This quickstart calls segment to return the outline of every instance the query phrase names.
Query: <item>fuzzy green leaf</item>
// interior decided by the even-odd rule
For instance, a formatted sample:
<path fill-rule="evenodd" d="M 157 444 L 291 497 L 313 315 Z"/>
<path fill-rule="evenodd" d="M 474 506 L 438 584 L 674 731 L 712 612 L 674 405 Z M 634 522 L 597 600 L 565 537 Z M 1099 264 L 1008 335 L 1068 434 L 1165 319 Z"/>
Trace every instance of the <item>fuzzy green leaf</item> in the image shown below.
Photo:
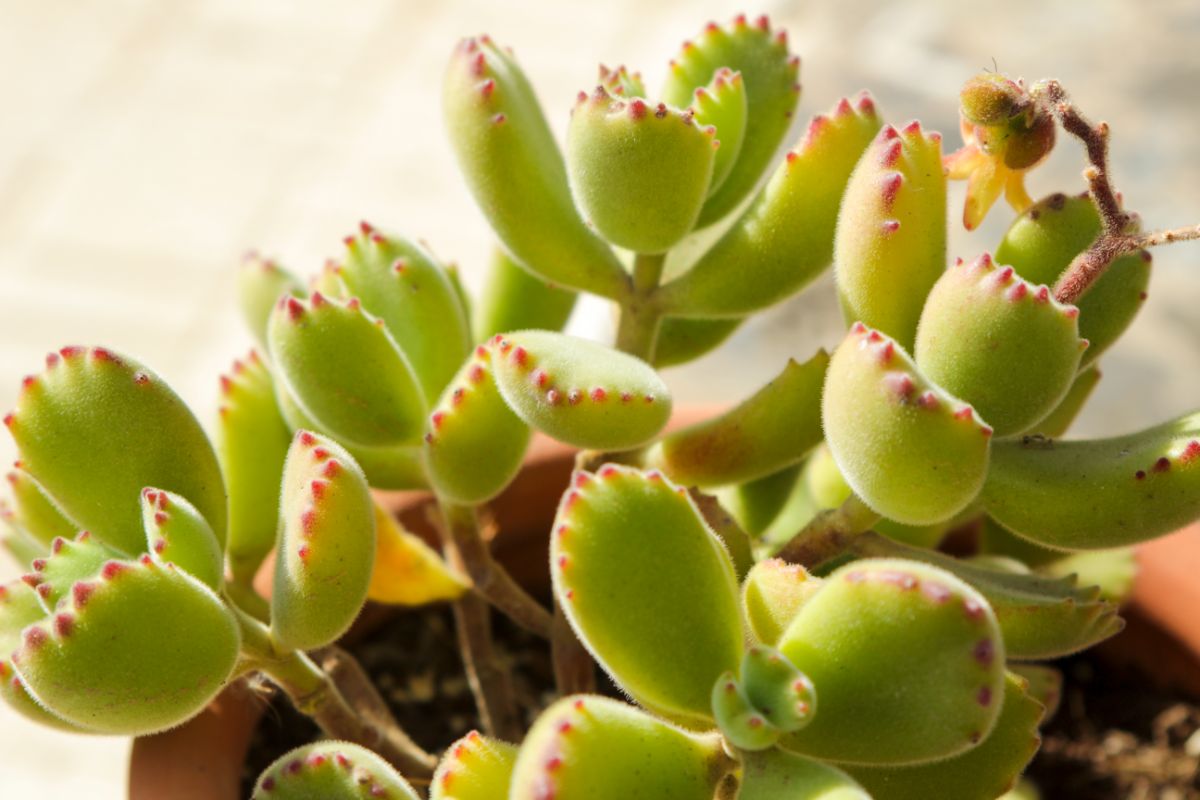
<path fill-rule="evenodd" d="M 276 306 L 271 318 L 268 333 L 271 356 L 288 391 L 308 415 L 339 438 L 367 446 L 398 445 L 417 441 L 426 405 L 415 375 L 381 320 L 366 313 L 356 299 L 340 303 L 315 292 L 307 301 L 289 296 Z"/>
<path fill-rule="evenodd" d="M 373 800 L 378 797 L 390 800 L 418 800 L 419 796 L 407 782 L 384 760 L 366 748 L 345 741 L 324 741 L 293 749 L 272 763 L 258 778 L 250 800 Z"/>
<path fill-rule="evenodd" d="M 300 280 L 270 259 L 261 258 L 257 253 L 250 253 L 244 258 L 237 280 L 238 299 L 244 322 L 260 346 L 267 347 L 267 326 L 272 310 L 282 295 L 302 295 L 303 285 Z"/>
<path fill-rule="evenodd" d="M 1054 285 L 1074 258 L 1091 244 L 1101 230 L 1100 217 L 1089 196 L 1075 197 L 1053 194 L 1031 206 L 1014 221 L 995 252 L 1000 263 L 1011 264 L 1021 276 L 1032 282 Z M 1079 333 L 1091 343 L 1081 360 L 1087 366 L 1112 345 L 1132 322 L 1144 303 L 1152 266 L 1150 252 L 1143 251 L 1116 259 L 1104 273 L 1076 302 L 1079 308 Z"/>
<path fill-rule="evenodd" d="M 774 646 L 803 606 L 823 586 L 823 580 L 810 575 L 802 566 L 790 564 L 778 559 L 766 559 L 754 565 L 742 585 L 742 607 L 748 624 L 757 639 L 764 644 Z"/>
<path fill-rule="evenodd" d="M 1012 532 L 1048 548 L 1076 550 L 1104 549 L 1134 544 L 1171 532 L 1200 517 L 1200 412 L 1194 412 L 1134 434 L 1098 440 L 1053 441 L 1029 437 L 998 442 L 993 448 L 992 465 L 980 499 L 989 514 Z"/>
<path fill-rule="evenodd" d="M 926 296 L 944 270 L 946 259 L 946 183 L 941 164 L 941 136 L 925 134 L 915 121 L 900 132 L 886 125 L 860 159 L 846 189 L 836 232 L 834 258 L 839 294 L 847 322 L 859 321 L 896 339 L 905 349 L 911 349 Z"/>
<path fill-rule="evenodd" d="M 739 221 L 686 273 L 662 288 L 663 306 L 679 316 L 740 316 L 772 304 L 798 291 L 820 275 L 831 264 L 839 204 L 856 163 L 881 124 L 870 98 L 864 95 L 855 108 L 844 99 L 829 116 L 815 116 L 806 135 L 775 171 L 768 183 Z"/>
<path fill-rule="evenodd" d="M 606 450 L 618 450 L 636 447 L 656 435 L 668 421 L 672 405 L 668 387 L 644 361 L 590 341 L 547 331 L 522 331 L 495 336 L 489 343 L 495 379 L 506 402 L 529 425 L 562 442 L 579 447 Z"/>
<path fill-rule="evenodd" d="M 810 725 L 781 739 L 781 747 L 825 760 L 864 764 L 912 764 L 944 758 L 967 751 L 989 734 L 1002 704 L 1005 650 L 997 622 L 983 595 L 950 573 L 928 565 L 903 560 L 874 559 L 855 562 L 836 570 L 803 606 L 778 643 L 778 649 L 813 682 L 821 706 Z"/>
<path fill-rule="evenodd" d="M 440 494 L 457 502 L 475 504 L 489 501 L 506 487 L 519 470 L 532 435 L 530 428 L 507 404 L 496 384 L 493 361 L 502 358 L 499 352 L 480 346 L 448 386 L 429 420 L 424 447 L 424 460 L 430 480 Z"/>
<path fill-rule="evenodd" d="M 627 100 L 615 99 L 601 86 L 590 96 L 582 92 L 573 110 L 567 136 L 567 167 L 573 197 L 586 221 L 606 239 L 633 252 L 655 254 L 666 252 L 693 229 L 711 182 L 717 142 L 715 127 L 698 127 L 692 113 L 660 104 L 655 108 L 639 97 Z"/>
<path fill-rule="evenodd" d="M 1052 578 L 1031 574 L 1028 570 L 1012 571 L 994 568 L 982 563 L 968 562 L 922 548 L 905 546 L 868 533 L 851 545 L 854 552 L 864 556 L 901 558 L 928 563 L 951 572 L 974 587 L 986 597 L 998 620 L 1009 657 L 1021 659 L 1053 658 L 1080 651 L 1116 634 L 1123 628 L 1123 622 L 1117 615 L 1117 605 L 1103 600 L 1098 587 L 1085 585 L 1081 589 L 1075 577 Z"/>
<path fill-rule="evenodd" d="M 956 757 L 926 765 L 891 768 L 875 768 L 855 765 L 847 766 L 847 771 L 867 789 L 874 800 L 928 800 L 937 796 L 957 800 L 994 800 L 1012 787 L 1041 744 L 1037 729 L 1045 708 L 1025 691 L 1025 681 L 1010 674 L 1004 684 L 1003 705 L 998 719 L 990 735 L 974 749 Z"/>
<path fill-rule="evenodd" d="M 73 537 L 79 528 L 69 519 L 40 485 L 23 468 L 15 467 L 6 476 L 12 491 L 12 522 L 39 542 L 46 545 L 57 537 Z"/>
<path fill-rule="evenodd" d="M 854 493 L 843 477 L 828 447 L 823 445 L 815 450 L 805 463 L 803 477 L 814 505 L 820 509 L 836 509 Z M 936 548 L 955 519 L 923 525 L 908 525 L 884 518 L 880 520 L 873 526 L 874 530 L 896 541 L 925 548 Z M 792 533 L 800 529 L 796 527 Z"/>
<path fill-rule="evenodd" d="M 359 298 L 367 312 L 382 320 L 422 387 L 426 401 L 431 402 L 439 395 L 461 364 L 471 346 L 469 320 L 445 269 L 427 249 L 402 237 L 381 232 L 362 222 L 360 235 L 346 238 L 347 251 L 338 274 L 349 295 Z"/>
<path fill-rule="evenodd" d="M 655 367 L 660 368 L 684 364 L 706 354 L 722 344 L 733 334 L 744 320 L 736 318 L 710 319 L 667 317 L 661 323 L 656 343 L 653 362 Z"/>
<path fill-rule="evenodd" d="M 888 337 L 857 323 L 836 351 L 829 365 L 823 397 L 822 417 L 828 446 L 846 482 L 871 508 L 889 518 L 910 525 L 926 525 L 950 519 L 976 497 L 987 473 L 992 430 L 966 405 L 923 378 L 904 349 Z"/>
<path fill-rule="evenodd" d="M 607 465 L 594 475 L 579 471 L 558 509 L 551 546 L 552 574 L 556 596 L 573 628 L 601 665 L 627 691 L 646 706 L 689 725 L 710 725 L 710 691 L 720 673 L 736 668 L 742 649 L 742 633 L 733 565 L 724 547 L 704 522 L 687 494 L 657 473 L 644 473 L 625 467 Z"/>
<path fill-rule="evenodd" d="M 778 749 L 743 754 L 743 779 L 738 795 L 739 800 L 872 800 L 870 796 L 848 775 L 835 767 Z"/>
<path fill-rule="evenodd" d="M 799 58 L 790 55 L 784 31 L 773 32 L 766 17 L 761 17 L 751 26 L 743 14 L 724 27 L 710 23 L 694 41 L 689 41 L 671 63 L 662 94 L 663 101 L 683 109 L 692 103 L 695 89 L 706 86 L 720 68 L 726 68 L 741 73 L 745 86 L 747 109 L 746 131 L 736 160 L 728 176 L 706 202 L 698 226 L 706 226 L 729 214 L 753 191 L 789 129 L 793 112 L 799 100 Z"/>
<path fill-rule="evenodd" d="M 1101 377 L 1101 371 L 1094 365 L 1080 372 L 1076 377 L 1066 395 L 1059 403 L 1054 410 L 1033 427 L 1033 433 L 1048 438 L 1058 438 L 1064 435 L 1075 420 L 1096 387 Z"/>
<path fill-rule="evenodd" d="M 373 488 L 398 490 L 428 488 L 425 472 L 421 459 L 421 448 L 414 445 L 384 446 L 372 446 L 343 441 L 341 443 L 363 470 Z M 336 438 L 307 414 L 285 388 L 276 383 L 276 401 L 283 417 L 291 431 L 309 430 L 332 438 Z"/>
<path fill-rule="evenodd" d="M 47 357 L 47 371 L 26 382 L 8 426 L 20 450 L 23 466 L 52 496 L 64 514 L 108 544 L 129 555 L 144 551 L 139 498 L 143 486 L 155 486 L 187 496 L 205 517 L 223 544 L 226 530 L 226 498 L 220 469 L 212 446 L 192 413 L 159 377 L 134 360 L 101 348 L 68 347 Z"/>
<path fill-rule="evenodd" d="M 330 644 L 348 628 L 364 604 L 371 578 L 375 551 L 375 514 L 365 477 L 348 452 L 332 441 L 307 432 L 299 432 L 292 443 L 284 469 L 280 525 L 271 608 L 271 627 L 274 638 L 290 648 L 311 649 Z"/>
<path fill-rule="evenodd" d="M 252 351 L 247 359 L 235 362 L 232 372 L 222 377 L 220 402 L 214 435 L 216 450 L 227 485 L 229 497 L 229 527 L 226 549 L 233 574 L 240 580 L 249 581 L 275 542 L 282 471 L 291 436 L 277 404 L 273 377 L 256 352 Z"/>
<path fill-rule="evenodd" d="M 172 563 L 190 574 L 215 591 L 219 591 L 223 583 L 223 559 L 220 545 L 208 523 L 192 504 L 179 495 L 147 486 L 142 492 L 142 512 L 147 544 L 146 548 L 153 558 L 163 564 Z"/>
<path fill-rule="evenodd" d="M 518 755 L 508 800 L 616 800 L 711 800 L 724 771 L 721 767 L 726 760 L 717 737 L 691 735 L 620 702 L 600 697 L 576 695 L 563 698 L 544 711 L 530 730 Z"/>
<path fill-rule="evenodd" d="M 1075 378 L 1087 342 L 1079 338 L 1078 308 L 1057 303 L 1047 286 L 1034 286 L 1016 275 L 1011 267 L 1000 267 L 986 254 L 969 263 L 961 262 L 944 273 L 931 290 L 921 316 L 914 355 L 921 372 L 949 392 L 973 404 L 981 416 L 1001 436 L 1024 431 L 1048 415 L 1064 399 Z"/>
<path fill-rule="evenodd" d="M 200 711 L 221 689 L 232 672 L 239 649 L 238 628 L 230 612 L 212 591 L 188 574 L 143 555 L 141 562 L 107 561 L 94 580 L 75 582 L 67 601 L 49 619 L 26 628 L 12 661 L 34 699 L 71 723 L 103 733 L 142 735 L 173 727 Z"/>
<path fill-rule="evenodd" d="M 535 329 L 559 331 L 565 326 L 576 304 L 577 294 L 569 290 L 558 288 L 531 274 L 514 261 L 502 248 L 495 249 L 475 318 L 476 335 L 485 341 L 496 334 L 512 330 Z"/>
<path fill-rule="evenodd" d="M 668 434 L 647 458 L 647 463 L 662 469 L 674 480 L 687 485 L 716 486 L 753 480 L 797 463 L 822 440 L 820 412 L 822 387 L 830 357 L 824 350 L 820 350 L 803 365 L 790 360 L 781 374 L 737 407 L 715 418 Z"/>
<path fill-rule="evenodd" d="M 696 121 L 701 127 L 714 126 L 720 144 L 715 155 L 712 178 L 708 190 L 709 195 L 715 192 L 729 175 L 739 155 L 746 132 L 748 109 L 745 84 L 740 73 L 723 67 L 716 71 L 708 85 L 695 89 L 690 106 L 695 112 Z"/>
<path fill-rule="evenodd" d="M 530 84 L 511 54 L 486 36 L 462 40 L 451 59 L 444 86 L 444 112 L 450 142 L 471 192 L 502 242 L 518 263 L 556 285 L 616 298 L 624 292 L 629 280 L 612 250 L 584 224 L 574 206 L 561 154 Z"/>
<path fill-rule="evenodd" d="M 507 797 L 518 749 L 513 745 L 481 735 L 474 730 L 448 747 L 432 778 L 430 800 L 503 800 Z"/>

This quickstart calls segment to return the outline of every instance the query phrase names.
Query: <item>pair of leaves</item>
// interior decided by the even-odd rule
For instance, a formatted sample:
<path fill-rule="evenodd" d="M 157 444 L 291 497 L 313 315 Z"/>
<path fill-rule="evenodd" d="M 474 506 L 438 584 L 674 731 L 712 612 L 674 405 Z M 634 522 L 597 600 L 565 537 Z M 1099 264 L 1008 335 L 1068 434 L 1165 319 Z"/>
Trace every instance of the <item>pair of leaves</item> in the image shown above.
<path fill-rule="evenodd" d="M 911 561 L 862 561 L 833 574 L 810 595 L 802 590 L 790 596 L 798 610 L 775 647 L 812 682 L 822 707 L 808 726 L 779 740 L 782 747 L 833 760 L 872 763 L 912 763 L 961 753 L 986 736 L 999 708 L 1004 646 L 992 611 L 979 593 L 946 571 Z M 627 692 L 648 708 L 693 729 L 713 727 L 712 689 L 723 672 L 737 674 L 743 651 L 742 613 L 731 559 L 687 495 L 661 475 L 608 464 L 595 474 L 578 473 L 559 510 L 551 541 L 552 574 L 556 596 L 571 624 L 598 661 Z M 776 616 L 761 610 L 778 592 L 745 591 L 758 608 L 749 612 L 758 627 L 783 627 Z M 894 681 L 880 680 L 884 674 L 902 675 Z"/>

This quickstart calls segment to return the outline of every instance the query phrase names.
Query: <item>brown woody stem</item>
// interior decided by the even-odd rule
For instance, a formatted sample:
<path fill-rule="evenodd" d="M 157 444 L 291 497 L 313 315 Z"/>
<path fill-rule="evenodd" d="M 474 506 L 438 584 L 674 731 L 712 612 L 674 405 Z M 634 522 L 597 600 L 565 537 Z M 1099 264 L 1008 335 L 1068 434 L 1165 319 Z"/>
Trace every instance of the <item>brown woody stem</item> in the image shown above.
<path fill-rule="evenodd" d="M 565 616 L 560 604 L 555 600 L 554 631 L 551 641 L 552 658 L 557 691 L 562 695 L 594 692 L 596 688 L 595 666 L 590 655 L 580 642 Z"/>
<path fill-rule="evenodd" d="M 503 567 L 494 561 L 486 543 L 481 536 L 475 509 L 448 501 L 439 501 L 444 523 L 442 530 L 447 544 L 452 546 L 461 562 L 461 568 L 470 578 L 476 592 L 518 624 L 542 638 L 548 639 L 552 636 L 553 618 L 551 613 L 522 589 Z"/>
<path fill-rule="evenodd" d="M 1108 147 L 1110 129 L 1106 122 L 1093 124 L 1071 103 L 1063 87 L 1055 80 L 1043 82 L 1039 87 L 1064 129 L 1083 143 L 1089 164 L 1083 173 L 1089 184 L 1089 192 L 1101 216 L 1102 232 L 1088 249 L 1074 259 L 1060 278 L 1055 288 L 1055 297 L 1059 302 L 1072 303 L 1077 301 L 1117 258 L 1147 248 L 1175 242 L 1200 239 L 1200 225 L 1143 233 L 1130 232 L 1136 218 L 1122 209 L 1120 197 L 1111 181 Z"/>

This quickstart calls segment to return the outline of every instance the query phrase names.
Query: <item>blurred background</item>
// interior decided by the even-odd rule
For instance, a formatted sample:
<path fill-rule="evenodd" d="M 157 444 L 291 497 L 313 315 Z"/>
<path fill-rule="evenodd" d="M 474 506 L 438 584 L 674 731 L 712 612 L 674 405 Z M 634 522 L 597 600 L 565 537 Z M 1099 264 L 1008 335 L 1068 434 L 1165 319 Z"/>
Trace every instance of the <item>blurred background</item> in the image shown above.
<path fill-rule="evenodd" d="M 205 420 L 215 409 L 217 374 L 251 345 L 234 308 L 233 280 L 242 252 L 255 247 L 297 272 L 314 272 L 360 219 L 426 240 L 441 257 L 457 263 L 473 289 L 479 286 L 493 240 L 460 179 L 441 130 L 440 83 L 445 62 L 458 37 L 485 31 L 512 46 L 543 99 L 551 124 L 562 132 L 576 91 L 593 87 L 598 63 L 629 65 L 656 87 L 681 42 L 711 18 L 724 21 L 738 12 L 769 13 L 802 57 L 803 96 L 796 131 L 843 96 L 869 87 L 890 122 L 919 118 L 957 148 L 956 93 L 965 78 L 986 67 L 1031 79 L 1058 76 L 1086 114 L 1112 122 L 1115 182 L 1151 228 L 1200 222 L 1200 5 L 1195 0 L 965 3 L 954 0 L 769 2 L 748 6 L 715 0 L 495 1 L 418 3 L 407 0 L 0 0 L 0 411 L 13 403 L 21 376 L 39 369 L 45 352 L 67 344 L 100 344 L 134 355 L 162 374 Z M 1149 302 L 1132 330 L 1102 359 L 1105 376 L 1077 431 L 1128 431 L 1197 405 L 1200 377 L 1200 244 L 1158 250 Z M 745 325 L 722 349 L 694 365 L 666 373 L 680 404 L 736 401 L 775 374 L 788 356 L 804 357 L 839 340 L 840 324 L 827 281 Z M 124 795 L 125 740 L 72 738 L 31 726 L 0 706 L 0 795 L 115 800 Z M 1047 165 L 1031 173 L 1030 192 L 1083 191 L 1081 152 L 1064 137 Z M 969 237 L 954 223 L 950 254 L 968 257 L 995 246 L 1012 213 L 1000 203 L 983 228 Z M 603 338 L 610 323 L 603 303 L 581 305 L 572 329 Z M 8 437 L 0 437 L 0 464 L 15 455 Z M 955 223 L 961 210 L 961 183 L 950 202 Z M 0 580 L 18 573 L 16 565 L 0 560 Z"/>

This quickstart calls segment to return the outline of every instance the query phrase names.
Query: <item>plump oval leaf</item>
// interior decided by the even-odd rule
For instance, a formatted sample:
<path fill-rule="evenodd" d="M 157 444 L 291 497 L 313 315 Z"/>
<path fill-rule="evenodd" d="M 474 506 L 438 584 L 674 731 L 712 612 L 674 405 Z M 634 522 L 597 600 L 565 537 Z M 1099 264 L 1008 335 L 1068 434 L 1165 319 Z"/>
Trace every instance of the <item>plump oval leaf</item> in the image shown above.
<path fill-rule="evenodd" d="M 577 296 L 575 292 L 554 286 L 529 272 L 518 264 L 501 248 L 495 248 L 475 315 L 474 326 L 477 337 L 483 340 L 507 331 L 525 329 L 561 330 L 566 324 L 576 304 Z"/>
<path fill-rule="evenodd" d="M 347 629 L 363 606 L 371 579 L 376 543 L 374 507 L 364 475 L 348 452 L 329 439 L 302 431 L 296 435 L 288 454 L 283 477 L 280 526 L 271 603 L 271 628 L 273 637 L 287 647 L 310 650 L 331 643 Z"/>
<path fill-rule="evenodd" d="M 1047 286 L 1035 286 L 1016 275 L 1011 267 L 1000 267 L 986 254 L 969 263 L 960 262 L 944 273 L 930 292 L 921 315 L 914 354 L 922 373 L 949 392 L 971 403 L 999 436 L 1025 431 L 1052 412 L 1066 395 L 1074 381 L 1087 342 L 1079 338 L 1078 308 L 1057 303 Z"/>
<path fill-rule="evenodd" d="M 770 180 L 738 222 L 684 274 L 662 288 L 662 304 L 680 317 L 745 315 L 794 294 L 821 274 L 832 263 L 835 229 L 841 200 L 855 165 L 881 125 L 871 98 L 863 95 L 854 107 L 844 98 L 830 114 L 814 117 L 807 133 L 774 172 Z"/>
<path fill-rule="evenodd" d="M 912 764 L 945 758 L 969 750 L 989 735 L 1003 701 L 1004 645 L 997 622 L 983 595 L 948 572 L 925 564 L 903 560 L 869 559 L 842 566 L 828 577 L 822 589 L 806 601 L 776 647 L 813 682 L 821 707 L 809 725 L 781 739 L 781 747 L 825 760 L 864 764 Z"/>
<path fill-rule="evenodd" d="M 216 450 L 227 486 L 229 498 L 229 527 L 226 548 L 232 573 L 240 580 L 249 582 L 275 542 L 280 490 L 284 460 L 292 437 L 276 402 L 274 381 L 268 369 L 256 352 L 251 351 L 248 358 L 234 362 L 232 371 L 222 377 L 220 402 L 214 434 Z"/>
<path fill-rule="evenodd" d="M 244 322 L 260 346 L 267 347 L 267 326 L 272 310 L 282 295 L 302 295 L 304 286 L 299 279 L 271 259 L 261 257 L 258 253 L 252 252 L 244 257 L 237 279 L 237 291 L 240 308 Z"/>
<path fill-rule="evenodd" d="M 286 297 L 276 307 L 269 322 L 268 335 L 271 356 L 283 384 L 307 414 L 339 438 L 372 447 L 410 443 L 417 441 L 426 405 L 415 375 L 381 320 L 366 313 L 357 300 L 335 301 L 315 292 L 308 300 Z"/>
<path fill-rule="evenodd" d="M 712 176 L 708 190 L 710 195 L 717 190 L 728 176 L 739 156 L 746 131 L 748 108 L 745 85 L 740 72 L 736 72 L 727 68 L 721 68 L 715 71 L 707 86 L 695 88 L 691 102 L 697 123 L 703 128 L 709 126 L 714 127 L 720 144 L 715 155 Z M 647 96 L 643 93 L 637 96 Z"/>
<path fill-rule="evenodd" d="M 733 565 L 724 547 L 704 522 L 687 494 L 658 474 L 608 464 L 595 474 L 577 472 L 571 489 L 563 496 L 553 530 L 551 546 L 552 576 L 557 599 L 580 639 L 617 683 L 646 706 L 689 725 L 711 725 L 710 692 L 719 674 L 736 668 L 742 651 L 742 633 Z"/>
<path fill-rule="evenodd" d="M 481 736 L 478 732 L 472 731 L 448 747 L 433 776 L 430 794 L 431 800 L 505 800 L 508 796 L 509 787 L 518 751 L 516 746 L 488 737 Z"/>
<path fill-rule="evenodd" d="M 923 765 L 891 768 L 848 765 L 846 770 L 867 789 L 874 800 L 927 800 L 934 797 L 954 798 L 958 800 L 994 800 L 1012 787 L 1041 744 L 1037 727 L 1043 715 L 1044 707 L 1025 691 L 1025 681 L 1009 673 L 1004 684 L 1004 697 L 999 717 L 992 731 L 983 742 L 965 753 L 945 760 Z"/>
<path fill-rule="evenodd" d="M 573 204 L 563 159 L 532 88 L 512 54 L 485 36 L 462 40 L 452 56 L 444 84 L 443 105 L 449 139 L 468 186 L 497 235 L 519 264 L 557 285 L 617 298 L 629 283 L 626 273 L 610 247 L 586 226 Z"/>
<path fill-rule="evenodd" d="M 717 417 L 668 434 L 647 457 L 647 462 L 662 469 L 674 480 L 687 485 L 716 486 L 753 480 L 797 463 L 822 440 L 820 401 L 829 356 L 823 349 L 802 365 L 790 360 L 781 374 L 737 407 Z"/>
<path fill-rule="evenodd" d="M 431 402 L 440 394 L 470 350 L 471 338 L 467 313 L 446 270 L 426 248 L 403 237 L 384 233 L 362 222 L 360 234 L 346 239 L 347 250 L 338 275 L 348 294 L 359 299 L 368 312 L 381 320 L 404 355 L 423 391 L 426 401 Z"/>
<path fill-rule="evenodd" d="M 1021 276 L 1034 283 L 1055 284 L 1074 258 L 1091 244 L 1101 230 L 1100 218 L 1093 202 L 1086 194 L 1079 198 L 1053 193 L 1026 210 L 1014 221 L 995 252 L 1000 263 L 1012 265 Z M 1083 354 L 1082 363 L 1087 366 L 1112 345 L 1132 322 L 1144 303 L 1153 261 L 1148 250 L 1116 259 L 1103 274 L 1078 300 L 1080 336 L 1089 340 L 1090 346 Z"/>
<path fill-rule="evenodd" d="M 902 348 L 891 338 L 856 323 L 835 353 L 828 368 L 822 403 L 822 417 L 827 443 L 837 465 L 852 490 L 874 510 L 893 520 L 912 525 L 932 524 L 951 518 L 975 498 L 987 473 L 992 430 L 968 406 L 925 379 Z"/>
<path fill-rule="evenodd" d="M 629 449 L 644 443 L 658 433 L 669 419 L 672 405 L 668 388 L 654 370 L 641 360 L 588 340 L 546 331 L 522 331 L 495 336 L 489 343 L 495 380 L 505 400 L 524 422 L 552 437 L 573 446 L 606 450 Z"/>
<path fill-rule="evenodd" d="M 792 115 L 799 100 L 799 59 L 789 53 L 785 31 L 773 31 L 765 15 L 751 24 L 743 14 L 724 27 L 710 22 L 695 39 L 687 42 L 682 50 L 670 64 L 662 95 L 663 101 L 681 108 L 691 104 L 695 89 L 708 85 L 719 69 L 726 68 L 741 73 L 745 86 L 747 110 L 746 130 L 737 157 L 727 177 L 706 202 L 699 220 L 699 226 L 709 225 L 731 212 L 754 189 L 790 127 Z"/>
<path fill-rule="evenodd" d="M 68 347 L 48 356 L 44 374 L 26 380 L 15 411 L 6 421 L 20 452 L 23 467 L 42 485 L 68 518 L 125 554 L 141 553 L 144 546 L 139 499 L 144 486 L 155 486 L 187 496 L 207 520 L 223 544 L 226 530 L 226 498 L 220 468 L 208 438 L 184 403 L 158 376 L 132 359 L 101 348 Z"/>
<path fill-rule="evenodd" d="M 663 254 L 692 230 L 710 186 L 717 142 L 715 128 L 697 126 L 694 113 L 658 104 L 657 109 L 639 97 L 627 100 L 612 97 L 601 85 L 590 96 L 582 92 L 573 110 L 567 136 L 567 166 L 573 198 L 588 224 L 611 243 L 638 253 Z"/>
<path fill-rule="evenodd" d="M 57 537 L 73 537 L 78 531 L 78 526 L 65 516 L 63 512 L 35 479 L 19 466 L 15 466 L 6 476 L 11 488 L 12 496 L 12 522 L 39 542 L 47 545 Z"/>
<path fill-rule="evenodd" d="M 220 545 L 208 523 L 193 505 L 180 495 L 148 487 L 142 493 L 143 522 L 146 536 L 146 549 L 154 559 L 164 564 L 173 563 L 215 591 L 219 591 L 224 581 L 224 565 Z"/>
<path fill-rule="evenodd" d="M 547 708 L 534 724 L 521 747 L 514 769 L 508 800 L 615 800 L 711 800 L 728 758 L 722 753 L 718 737 L 691 735 L 624 703 L 601 697 L 578 695 L 565 697 Z"/>
<path fill-rule="evenodd" d="M 918 322 L 927 294 L 943 272 L 946 261 L 946 183 L 941 164 L 941 137 L 923 132 L 915 121 L 900 132 L 886 125 L 860 159 L 846 189 L 837 226 L 834 253 L 835 270 L 840 299 L 848 322 L 860 321 L 896 339 L 905 349 L 912 348 Z"/>
<path fill-rule="evenodd" d="M 751 569 L 742 585 L 742 605 L 747 623 L 757 639 L 764 644 L 774 646 L 801 608 L 823 586 L 823 580 L 809 574 L 802 566 L 789 564 L 779 559 L 770 558 L 760 561 Z"/>
<path fill-rule="evenodd" d="M 743 777 L 738 796 L 739 800 L 873 800 L 849 775 L 834 767 L 778 748 L 756 753 L 743 754 Z"/>
<path fill-rule="evenodd" d="M 459 503 L 478 504 L 492 499 L 508 485 L 519 470 L 532 435 L 531 429 L 509 406 L 497 385 L 495 361 L 504 358 L 498 351 L 480 346 L 471 356 L 448 386 L 429 419 L 423 453 L 429 479 L 440 494 Z"/>
<path fill-rule="evenodd" d="M 407 782 L 383 759 L 366 748 L 345 741 L 323 741 L 291 750 L 272 763 L 258 778 L 250 800 L 373 800 L 378 797 L 390 800 L 418 800 L 419 796 Z"/>
<path fill-rule="evenodd" d="M 220 599 L 201 582 L 170 565 L 160 565 L 147 555 L 139 562 L 107 561 L 94 579 L 75 583 L 64 605 L 44 621 L 26 628 L 12 662 L 32 696 L 55 714 L 79 726 L 102 733 L 144 735 L 175 726 L 199 712 L 219 691 L 232 673 L 241 642 L 235 620 Z"/>

